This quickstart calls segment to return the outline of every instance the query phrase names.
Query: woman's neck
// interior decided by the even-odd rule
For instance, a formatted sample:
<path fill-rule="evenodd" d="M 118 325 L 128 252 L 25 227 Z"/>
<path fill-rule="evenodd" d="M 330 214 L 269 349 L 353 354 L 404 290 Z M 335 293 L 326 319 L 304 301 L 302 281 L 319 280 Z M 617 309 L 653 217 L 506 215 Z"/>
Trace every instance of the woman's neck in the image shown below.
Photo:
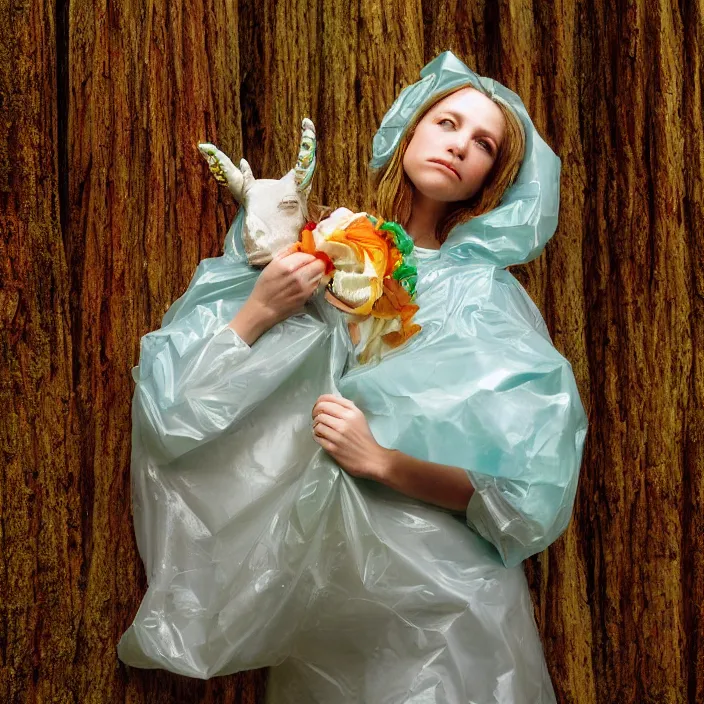
<path fill-rule="evenodd" d="M 430 199 L 415 189 L 413 200 L 411 216 L 405 229 L 414 241 L 416 246 L 432 249 L 439 249 L 440 245 L 436 236 L 437 227 L 447 208 L 447 203 Z"/>

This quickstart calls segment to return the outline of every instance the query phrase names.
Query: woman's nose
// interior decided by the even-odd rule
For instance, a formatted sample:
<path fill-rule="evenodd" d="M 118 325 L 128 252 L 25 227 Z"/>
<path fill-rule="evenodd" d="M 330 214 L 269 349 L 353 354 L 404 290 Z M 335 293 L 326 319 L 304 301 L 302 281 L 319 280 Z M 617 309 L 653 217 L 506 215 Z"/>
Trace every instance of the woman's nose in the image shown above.
<path fill-rule="evenodd" d="M 448 146 L 448 150 L 453 156 L 459 160 L 463 159 L 466 153 L 466 139 L 461 138 L 454 141 Z"/>

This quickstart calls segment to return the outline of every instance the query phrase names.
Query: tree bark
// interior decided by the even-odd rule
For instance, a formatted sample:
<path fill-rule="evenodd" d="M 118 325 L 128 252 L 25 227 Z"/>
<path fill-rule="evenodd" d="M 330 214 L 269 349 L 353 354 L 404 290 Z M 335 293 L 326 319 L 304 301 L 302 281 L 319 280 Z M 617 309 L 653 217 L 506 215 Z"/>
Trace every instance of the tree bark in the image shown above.
<path fill-rule="evenodd" d="M 704 701 L 704 352 L 704 127 L 702 115 L 704 0 L 618 2 L 562 0 L 547 4 L 524 0 L 345 2 L 338 0 L 182 0 L 135 3 L 0 0 L 0 445 L 3 463 L 0 509 L 0 700 L 10 702 L 214 702 L 252 704 L 263 701 L 265 672 L 254 672 L 202 682 L 158 672 L 130 670 L 116 660 L 116 642 L 135 614 L 146 585 L 135 543 L 130 512 L 130 369 L 138 360 L 139 342 L 184 290 L 199 260 L 219 253 L 235 209 L 226 191 L 217 187 L 195 145 L 212 141 L 235 160 L 245 155 L 257 177 L 279 177 L 294 165 L 302 117 L 315 121 L 320 149 L 314 192 L 323 203 L 363 209 L 372 201 L 367 175 L 372 136 L 395 96 L 439 50 L 451 49 L 480 74 L 492 76 L 521 95 L 539 131 L 563 161 L 560 228 L 540 260 L 512 270 L 542 310 L 556 346 L 571 362 L 591 421 L 573 521 L 563 538 L 526 564 L 537 620 L 559 701 L 571 704 L 666 704 Z"/>

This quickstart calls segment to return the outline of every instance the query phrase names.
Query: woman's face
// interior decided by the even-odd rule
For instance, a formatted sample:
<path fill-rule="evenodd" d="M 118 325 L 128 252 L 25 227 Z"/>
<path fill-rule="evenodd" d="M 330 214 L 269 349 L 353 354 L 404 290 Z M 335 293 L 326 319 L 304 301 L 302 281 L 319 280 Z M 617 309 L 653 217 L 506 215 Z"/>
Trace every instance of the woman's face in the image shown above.
<path fill-rule="evenodd" d="M 472 197 L 480 190 L 495 161 L 506 130 L 505 119 L 498 105 L 478 90 L 468 87 L 451 94 L 434 105 L 419 122 L 404 155 L 403 162 L 404 170 L 413 184 L 422 194 L 431 199 L 446 202 L 462 201 Z"/>

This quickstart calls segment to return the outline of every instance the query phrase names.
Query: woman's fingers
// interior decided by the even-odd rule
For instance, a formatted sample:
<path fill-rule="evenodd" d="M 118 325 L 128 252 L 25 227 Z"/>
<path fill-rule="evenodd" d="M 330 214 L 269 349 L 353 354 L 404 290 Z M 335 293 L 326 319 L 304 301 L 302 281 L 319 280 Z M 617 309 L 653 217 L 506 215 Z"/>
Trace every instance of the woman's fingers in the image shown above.
<path fill-rule="evenodd" d="M 329 443 L 333 447 L 337 447 L 341 438 L 340 432 L 326 424 L 319 421 L 318 423 L 314 424 L 313 431 L 314 438 L 317 440 L 322 439 Z"/>
<path fill-rule="evenodd" d="M 341 396 L 330 394 L 322 394 L 318 399 L 316 403 L 326 402 L 330 402 L 338 404 L 345 407 L 349 409 L 357 409 L 356 405 L 352 401 Z"/>
<path fill-rule="evenodd" d="M 324 413 L 333 417 L 342 419 L 347 417 L 349 409 L 339 404 L 329 401 L 320 401 L 314 406 L 312 414 L 313 419 Z"/>
<path fill-rule="evenodd" d="M 301 269 L 301 275 L 311 283 L 317 283 L 321 280 L 326 268 L 324 262 L 317 258 L 315 258 L 312 262 L 305 264 Z"/>
<path fill-rule="evenodd" d="M 280 259 L 289 255 L 296 251 L 298 243 L 293 243 L 277 251 L 271 259 Z"/>
<path fill-rule="evenodd" d="M 313 424 L 314 433 L 318 427 L 327 428 L 335 431 L 338 435 L 341 434 L 344 428 L 344 421 L 340 418 L 323 412 L 318 414 L 315 418 Z"/>
<path fill-rule="evenodd" d="M 300 269 L 317 261 L 316 258 L 309 254 L 302 252 L 292 252 L 282 257 L 282 264 L 285 264 L 288 271 L 292 273 Z"/>
<path fill-rule="evenodd" d="M 334 442 L 326 438 L 319 435 L 314 435 L 314 440 L 325 450 L 332 455 L 336 451 L 336 446 Z"/>

